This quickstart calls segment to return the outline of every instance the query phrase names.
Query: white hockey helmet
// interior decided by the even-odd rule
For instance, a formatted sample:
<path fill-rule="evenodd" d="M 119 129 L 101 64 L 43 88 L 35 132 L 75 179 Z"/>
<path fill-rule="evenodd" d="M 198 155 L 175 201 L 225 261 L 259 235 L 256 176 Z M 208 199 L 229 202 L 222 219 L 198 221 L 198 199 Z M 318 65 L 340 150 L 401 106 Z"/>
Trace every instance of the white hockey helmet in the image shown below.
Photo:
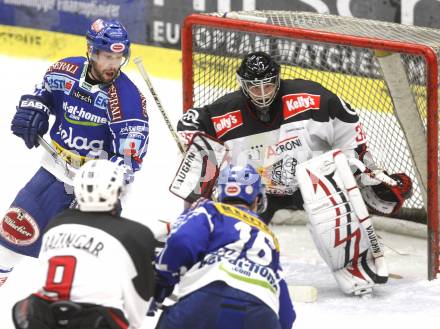
<path fill-rule="evenodd" d="M 125 184 L 124 179 L 124 172 L 117 164 L 107 160 L 101 159 L 87 161 L 78 171 L 74 179 L 74 193 L 81 211 L 102 212 L 114 210 L 117 205 Z"/>

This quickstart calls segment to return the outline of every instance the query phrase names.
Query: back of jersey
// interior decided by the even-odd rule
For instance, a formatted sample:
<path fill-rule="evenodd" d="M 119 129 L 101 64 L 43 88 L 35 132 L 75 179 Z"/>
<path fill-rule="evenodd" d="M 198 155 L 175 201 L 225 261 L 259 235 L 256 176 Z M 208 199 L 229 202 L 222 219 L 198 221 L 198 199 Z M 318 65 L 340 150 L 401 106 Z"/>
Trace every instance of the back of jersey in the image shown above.
<path fill-rule="evenodd" d="M 154 288 L 154 280 L 152 262 L 154 258 L 155 240 L 150 230 L 143 225 L 105 213 L 86 213 L 75 210 L 66 210 L 54 219 L 50 224 L 43 238 L 43 242 L 40 258 L 47 274 L 47 278 L 38 294 L 45 299 L 56 300 L 69 300 L 81 303 L 90 303 L 119 309 L 129 313 L 128 318 L 131 323 L 138 312 L 144 315 Z M 127 310 L 128 306 L 132 309 Z"/>
<path fill-rule="evenodd" d="M 182 297 L 214 281 L 224 281 L 230 286 L 251 294 L 263 301 L 277 313 L 279 309 L 280 280 L 279 251 L 279 245 L 277 239 L 267 225 L 249 210 L 222 203 L 208 202 L 187 215 L 166 243 L 170 245 L 165 248 L 165 254 L 158 261 L 165 264 L 171 257 L 175 257 L 179 263 L 179 250 L 175 250 L 173 255 L 167 255 L 166 250 L 172 246 L 172 239 L 186 241 L 191 237 L 191 246 L 187 247 L 194 256 L 204 254 L 203 258 L 193 265 L 182 277 L 178 287 L 178 295 Z M 177 270 L 180 266 L 189 264 L 177 264 L 172 260 L 167 266 Z M 206 234 L 205 227 L 209 227 L 209 234 Z M 182 259 L 189 259 L 182 254 Z"/>

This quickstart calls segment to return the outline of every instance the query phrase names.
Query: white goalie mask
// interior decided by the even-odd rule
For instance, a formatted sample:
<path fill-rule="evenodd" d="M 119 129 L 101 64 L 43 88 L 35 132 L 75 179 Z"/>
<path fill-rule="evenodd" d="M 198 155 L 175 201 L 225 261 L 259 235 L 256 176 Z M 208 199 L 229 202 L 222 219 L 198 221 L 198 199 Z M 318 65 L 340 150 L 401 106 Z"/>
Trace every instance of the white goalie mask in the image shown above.
<path fill-rule="evenodd" d="M 121 167 L 115 163 L 102 159 L 88 161 L 80 168 L 74 179 L 74 193 L 81 211 L 101 212 L 110 211 L 116 208 L 120 196 L 123 191 L 125 185 L 124 180 L 124 173 Z"/>

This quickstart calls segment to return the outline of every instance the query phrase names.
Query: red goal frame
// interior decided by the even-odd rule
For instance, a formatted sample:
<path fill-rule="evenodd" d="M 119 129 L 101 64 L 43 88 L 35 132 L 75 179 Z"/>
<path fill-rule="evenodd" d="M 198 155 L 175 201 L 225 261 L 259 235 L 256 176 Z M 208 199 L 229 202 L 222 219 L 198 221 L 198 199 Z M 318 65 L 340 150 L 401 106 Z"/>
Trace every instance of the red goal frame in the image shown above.
<path fill-rule="evenodd" d="M 293 27 L 287 27 L 201 14 L 193 14 L 185 18 L 182 28 L 182 72 L 183 94 L 183 112 L 187 111 L 193 104 L 194 95 L 193 84 L 193 26 L 208 26 L 237 31 L 261 33 L 273 36 L 292 37 L 299 39 L 358 47 L 366 47 L 376 50 L 413 54 L 424 56 L 427 66 L 427 163 L 426 167 L 428 176 L 427 215 L 428 269 L 428 280 L 435 279 L 440 272 L 439 256 L 439 239 L 438 174 L 438 95 L 437 91 L 438 81 L 438 62 L 436 52 L 430 47 L 425 45 L 380 39 L 339 34 Z"/>

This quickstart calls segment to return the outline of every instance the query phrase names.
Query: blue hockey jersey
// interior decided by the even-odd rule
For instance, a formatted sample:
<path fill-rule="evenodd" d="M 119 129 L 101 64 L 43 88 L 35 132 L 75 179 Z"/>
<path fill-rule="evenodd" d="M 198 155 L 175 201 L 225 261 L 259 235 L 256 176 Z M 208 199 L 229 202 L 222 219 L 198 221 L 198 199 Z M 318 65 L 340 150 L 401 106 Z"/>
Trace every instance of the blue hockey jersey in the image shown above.
<path fill-rule="evenodd" d="M 281 323 L 288 323 L 287 327 L 292 326 L 293 308 L 282 273 L 279 260 L 280 254 L 278 240 L 270 229 L 258 216 L 248 209 L 234 206 L 227 204 L 208 201 L 194 209 L 183 213 L 174 224 L 165 246 L 157 260 L 156 267 L 160 280 L 166 285 L 174 285 L 178 283 L 177 296 L 181 298 L 215 281 L 222 281 L 231 287 L 252 294 L 273 309 L 275 313 L 279 315 Z"/>
<path fill-rule="evenodd" d="M 56 118 L 50 131 L 50 135 L 53 144 L 57 150 L 68 162 L 77 167 L 81 165 L 87 158 L 106 157 L 111 160 L 128 165 L 135 171 L 139 169 L 148 145 L 149 128 L 145 98 L 127 76 L 121 72 L 111 84 L 92 85 L 85 81 L 89 63 L 85 57 L 69 57 L 61 60 L 52 65 L 47 71 L 42 84 L 37 87 L 34 94 L 40 97 Z"/>

